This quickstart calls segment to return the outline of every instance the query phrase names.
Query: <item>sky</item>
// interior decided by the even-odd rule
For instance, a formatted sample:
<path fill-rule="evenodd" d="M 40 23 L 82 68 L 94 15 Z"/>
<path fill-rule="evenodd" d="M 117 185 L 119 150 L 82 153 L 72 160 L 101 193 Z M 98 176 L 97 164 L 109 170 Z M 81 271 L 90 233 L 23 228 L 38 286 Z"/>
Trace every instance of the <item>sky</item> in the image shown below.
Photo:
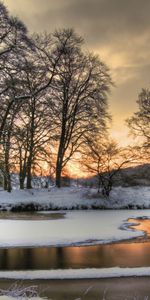
<path fill-rule="evenodd" d="M 113 117 L 111 133 L 113 138 L 116 138 L 121 145 L 127 145 L 132 137 L 128 137 L 128 129 L 125 123 L 125 119 L 132 115 L 137 109 L 136 101 L 142 88 L 148 88 L 150 84 L 150 0 L 53 0 L 2 0 L 12 15 L 18 16 L 25 23 L 28 28 L 29 32 L 44 32 L 42 31 L 52 32 L 56 29 L 65 28 L 74 28 L 77 33 L 85 39 L 85 48 L 99 55 L 102 60 L 107 64 L 111 71 L 112 78 L 115 84 L 109 96 L 109 110 Z"/>

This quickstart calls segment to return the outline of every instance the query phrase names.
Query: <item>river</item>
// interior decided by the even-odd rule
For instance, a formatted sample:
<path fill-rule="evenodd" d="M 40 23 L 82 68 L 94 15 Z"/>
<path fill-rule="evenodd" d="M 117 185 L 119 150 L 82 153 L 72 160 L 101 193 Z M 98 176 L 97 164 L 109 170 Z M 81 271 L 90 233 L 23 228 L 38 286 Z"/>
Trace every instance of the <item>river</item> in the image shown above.
<path fill-rule="evenodd" d="M 139 238 L 108 244 L 82 246 L 52 247 L 18 247 L 0 248 L 0 271 L 29 270 L 73 269 L 94 268 L 108 268 L 118 266 L 122 268 L 129 267 L 146 267 L 150 266 L 150 220 L 144 219 L 136 219 L 138 220 L 128 219 L 129 223 L 135 223 L 135 226 L 132 225 L 135 229 L 146 232 L 144 236 Z M 150 278 L 133 278 L 99 279 L 83 280 L 34 280 L 34 284 L 38 286 L 39 292 L 41 296 L 45 296 L 52 299 L 61 300 L 63 299 L 68 300 L 79 298 L 85 298 L 88 300 L 103 299 L 105 294 L 107 295 L 107 299 L 129 299 L 133 299 L 133 296 L 138 295 L 138 299 L 144 299 L 144 296 L 150 296 Z M 1 219 L 26 220 L 30 219 L 35 220 L 44 220 L 64 218 L 64 213 L 42 214 L 32 213 L 34 214 L 25 213 L 19 214 L 5 213 L 1 213 L 0 217 Z M 12 280 L 0 280 L 0 288 L 6 288 L 15 281 Z M 27 285 L 33 284 L 33 281 L 25 280 L 22 284 Z"/>

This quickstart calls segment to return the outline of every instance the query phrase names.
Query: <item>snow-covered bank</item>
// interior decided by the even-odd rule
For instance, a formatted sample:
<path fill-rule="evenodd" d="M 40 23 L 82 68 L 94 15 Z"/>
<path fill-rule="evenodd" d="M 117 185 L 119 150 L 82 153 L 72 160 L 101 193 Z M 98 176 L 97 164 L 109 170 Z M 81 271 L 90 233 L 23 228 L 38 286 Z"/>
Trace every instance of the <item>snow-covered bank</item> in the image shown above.
<path fill-rule="evenodd" d="M 45 300 L 45 298 L 35 297 L 28 297 L 30 298 L 26 297 L 16 297 L 18 296 L 14 297 L 16 296 L 10 297 L 12 296 L 8 296 L 2 295 L 4 296 L 0 296 L 0 300 L 12 300 L 17 299 L 22 300 L 20 299 L 25 300 L 29 300 L 27 299 L 34 300 L 40 300 L 44 299 Z"/>
<path fill-rule="evenodd" d="M 74 279 L 94 279 L 111 278 L 126 277 L 130 277 L 139 276 L 137 277 L 146 276 L 150 276 L 150 267 L 125 268 L 113 267 L 115 268 L 96 269 L 98 268 L 82 269 L 68 269 L 62 270 L 64 269 L 54 270 L 48 270 L 18 271 L 0 271 L 0 279 L 7 279 L 26 280 L 40 280 L 49 279 L 53 280 Z"/>
<path fill-rule="evenodd" d="M 0 219 L 0 247 L 31 246 L 47 246 L 45 245 L 54 246 L 79 245 L 100 244 L 129 239 L 143 235 L 145 233 L 128 228 L 129 223 L 127 221 L 128 218 L 132 218 L 145 217 L 150 218 L 150 210 L 133 210 L 135 211 L 127 210 L 117 210 L 93 211 L 87 210 L 89 211 L 71 211 L 66 213 L 64 218 L 47 220 L 16 220 Z"/>
<path fill-rule="evenodd" d="M 109 198 L 109 199 L 97 197 L 96 193 L 93 189 L 79 188 L 75 187 L 56 189 L 58 188 L 52 188 L 50 192 L 46 189 L 40 190 L 41 189 L 33 190 L 13 190 L 11 194 L 4 191 L 0 191 L 0 210 L 11 210 L 15 211 L 28 210 L 48 210 L 87 209 L 126 209 L 144 209 L 150 208 L 150 187 L 142 187 L 138 186 L 138 187 L 127 188 L 117 187 L 113 189 Z"/>

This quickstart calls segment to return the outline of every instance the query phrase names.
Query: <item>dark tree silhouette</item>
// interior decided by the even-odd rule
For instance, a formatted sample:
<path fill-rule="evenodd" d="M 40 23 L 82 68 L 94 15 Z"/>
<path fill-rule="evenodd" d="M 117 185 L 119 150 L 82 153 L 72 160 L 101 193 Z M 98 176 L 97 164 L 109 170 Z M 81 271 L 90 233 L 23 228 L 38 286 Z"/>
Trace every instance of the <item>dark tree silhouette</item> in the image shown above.
<path fill-rule="evenodd" d="M 90 173 L 96 175 L 98 180 L 98 193 L 102 192 L 103 196 L 108 197 L 112 189 L 116 176 L 122 169 L 122 168 L 127 167 L 138 162 L 138 157 L 136 147 L 135 149 L 130 147 L 126 148 L 120 148 L 115 141 L 107 139 L 104 137 L 98 135 L 93 137 L 86 137 L 86 145 L 84 148 L 83 153 L 82 164 L 86 169 Z"/>
<path fill-rule="evenodd" d="M 128 125 L 131 130 L 132 134 L 143 138 L 143 142 L 145 147 L 150 148 L 150 90 L 148 89 L 142 89 L 142 90 L 138 97 L 137 103 L 139 108 L 137 112 L 135 112 L 133 116 L 127 120 Z"/>
<path fill-rule="evenodd" d="M 84 141 L 84 135 L 91 132 L 96 132 L 98 127 L 104 130 L 105 124 L 105 120 L 107 116 L 107 94 L 112 83 L 110 78 L 109 71 L 105 64 L 98 57 L 91 54 L 86 54 L 81 50 L 83 41 L 81 37 L 75 34 L 74 30 L 63 30 L 55 33 L 56 42 L 59 49 L 64 47 L 64 51 L 59 61 L 57 68 L 57 75 L 53 81 L 52 90 L 52 98 L 54 105 L 54 112 L 59 129 L 56 134 L 56 139 L 58 139 L 58 149 L 56 167 L 56 183 L 57 187 L 61 187 L 61 174 L 64 167 L 73 155 L 80 147 Z"/>
<path fill-rule="evenodd" d="M 27 35 L 27 30 L 24 24 L 19 20 L 10 16 L 9 15 L 4 5 L 0 1 L 0 102 L 1 106 L 0 123 L 0 140 L 3 133 L 6 121 L 10 111 L 14 103 L 14 101 L 24 99 L 25 95 L 22 95 L 22 91 L 19 85 L 20 67 L 22 64 L 22 58 L 29 49 L 33 48 L 33 44 Z"/>

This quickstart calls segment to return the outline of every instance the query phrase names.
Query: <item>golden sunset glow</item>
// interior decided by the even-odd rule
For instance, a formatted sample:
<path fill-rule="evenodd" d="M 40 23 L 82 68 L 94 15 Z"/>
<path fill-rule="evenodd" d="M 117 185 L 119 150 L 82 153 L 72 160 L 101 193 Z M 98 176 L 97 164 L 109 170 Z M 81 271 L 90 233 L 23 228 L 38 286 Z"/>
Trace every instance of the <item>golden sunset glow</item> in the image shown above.
<path fill-rule="evenodd" d="M 114 85 L 111 89 L 108 98 L 109 108 L 109 112 L 112 117 L 112 121 L 109 125 L 109 132 L 112 139 L 116 140 L 119 146 L 123 146 L 134 145 L 136 140 L 129 133 L 126 121 L 137 109 L 137 103 L 138 95 L 142 88 L 149 88 L 149 78 L 150 66 L 149 62 L 150 56 L 149 47 L 150 21 L 148 13 L 150 6 L 150 2 L 146 1 L 143 6 L 142 0 L 136 0 L 136 17 L 135 14 L 135 4 L 128 0 L 127 1 L 93 0 L 83 0 L 79 1 L 69 0 L 58 0 L 54 1 L 44 0 L 42 2 L 39 0 L 4 0 L 4 5 L 6 5 L 10 14 L 19 18 L 24 22 L 27 27 L 30 35 L 35 32 L 40 33 L 45 31 L 52 33 L 55 29 L 64 28 L 74 28 L 76 32 L 85 39 L 84 49 L 92 52 L 98 55 L 101 60 L 105 62 L 109 69 Z M 73 159 L 64 171 L 65 176 L 67 174 L 75 178 L 85 176 L 85 171 L 81 171 L 81 166 L 76 159 Z M 49 168 L 46 162 L 43 166 L 42 174 L 47 174 Z"/>
<path fill-rule="evenodd" d="M 140 0 L 137 0 L 137 14 L 135 19 L 134 5 L 128 1 L 115 1 L 111 2 L 107 0 L 105 1 L 83 1 L 63 1 L 56 0 L 55 2 L 44 0 L 42 2 L 39 0 L 4 0 L 4 4 L 7 5 L 11 13 L 21 18 L 29 28 L 30 32 L 41 32 L 46 30 L 51 32 L 57 28 L 66 27 L 74 27 L 77 32 L 85 38 L 85 47 L 98 54 L 106 63 L 109 66 L 115 86 L 112 90 L 109 98 L 110 106 L 110 112 L 113 118 L 113 122 L 111 132 L 113 137 L 122 145 L 126 145 L 132 141 L 128 134 L 128 129 L 125 123 L 125 119 L 130 116 L 136 108 L 136 104 L 137 96 L 142 87 L 148 87 L 149 83 L 149 76 L 146 76 L 150 70 L 150 66 L 146 63 L 150 59 L 150 54 L 148 48 L 150 25 L 149 17 L 147 14 L 150 5 L 147 1 L 145 7 Z M 141 7 L 143 12 L 141 17 Z M 122 17 L 122 10 L 124 13 Z M 141 19 L 143 17 L 143 23 Z"/>

